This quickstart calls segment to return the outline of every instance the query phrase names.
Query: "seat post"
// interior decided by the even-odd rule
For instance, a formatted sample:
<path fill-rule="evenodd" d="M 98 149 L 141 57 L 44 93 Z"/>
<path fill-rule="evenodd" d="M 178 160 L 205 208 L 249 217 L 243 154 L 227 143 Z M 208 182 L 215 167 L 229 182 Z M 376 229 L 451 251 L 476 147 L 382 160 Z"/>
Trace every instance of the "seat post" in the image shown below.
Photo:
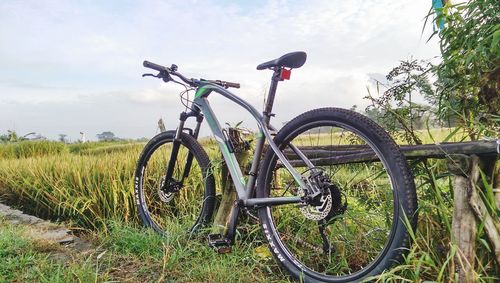
<path fill-rule="evenodd" d="M 281 73 L 281 68 L 275 68 L 272 77 L 269 92 L 266 101 L 265 107 L 263 113 L 264 121 L 263 121 L 266 126 L 268 127 L 271 116 L 273 116 L 272 111 L 274 101 L 277 88 L 278 82 L 281 81 L 280 75 Z"/>

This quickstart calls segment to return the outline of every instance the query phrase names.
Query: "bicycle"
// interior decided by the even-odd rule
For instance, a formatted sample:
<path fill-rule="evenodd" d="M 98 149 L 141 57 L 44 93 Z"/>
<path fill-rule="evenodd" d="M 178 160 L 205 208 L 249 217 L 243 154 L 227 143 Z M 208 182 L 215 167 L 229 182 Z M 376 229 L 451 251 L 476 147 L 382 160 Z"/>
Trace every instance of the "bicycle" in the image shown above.
<path fill-rule="evenodd" d="M 377 124 L 359 113 L 339 108 L 321 108 L 307 111 L 287 123 L 278 132 L 270 123 L 273 105 L 278 83 L 290 78 L 291 70 L 301 67 L 306 61 L 306 52 L 292 52 L 257 66 L 258 70 L 271 69 L 273 73 L 270 87 L 262 114 L 244 100 L 230 92 L 227 88 L 239 88 L 240 84 L 218 80 L 190 79 L 177 72 L 178 66 L 165 67 L 144 60 L 143 66 L 160 72 L 156 74 L 144 74 L 183 85 L 186 89 L 195 91 L 194 99 L 190 104 L 183 102 L 188 109 L 181 113 L 177 129 L 160 133 L 149 141 L 138 160 L 135 178 L 135 195 L 141 219 L 145 225 L 165 235 L 175 227 L 182 227 L 193 233 L 207 227 L 213 216 L 216 201 L 214 172 L 208 155 L 197 140 L 202 122 L 205 117 L 226 164 L 237 193 L 226 235 L 209 235 L 209 244 L 220 251 L 234 244 L 239 211 L 252 209 L 256 210 L 264 236 L 275 259 L 294 278 L 306 281 L 337 282 L 357 281 L 378 274 L 403 258 L 410 244 L 409 229 L 415 229 L 417 220 L 417 202 L 414 182 L 405 158 L 389 135 Z M 222 129 L 208 101 L 208 96 L 214 93 L 221 95 L 248 111 L 255 118 L 258 127 L 253 158 L 246 176 L 242 173 L 226 130 Z M 197 118 L 194 130 L 185 126 L 185 121 L 191 117 Z"/>

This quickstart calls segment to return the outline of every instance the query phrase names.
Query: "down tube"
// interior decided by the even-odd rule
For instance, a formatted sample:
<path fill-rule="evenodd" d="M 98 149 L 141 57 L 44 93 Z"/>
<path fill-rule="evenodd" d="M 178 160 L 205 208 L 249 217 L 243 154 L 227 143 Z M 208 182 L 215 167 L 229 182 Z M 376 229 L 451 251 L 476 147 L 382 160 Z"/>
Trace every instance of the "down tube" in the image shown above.
<path fill-rule="evenodd" d="M 224 157 L 225 151 L 229 152 L 225 143 L 220 126 L 215 116 L 208 103 L 207 97 L 210 92 L 213 91 L 220 94 L 241 106 L 249 112 L 256 120 L 260 129 L 267 140 L 270 146 L 301 188 L 307 191 L 307 187 L 301 178 L 300 174 L 294 169 L 274 142 L 268 128 L 273 128 L 269 125 L 264 125 L 262 117 L 257 110 L 240 98 L 234 95 L 221 87 L 209 84 L 208 84 L 200 88 L 199 88 L 195 96 L 194 103 L 198 105 L 206 116 L 210 116 L 210 119 L 207 119 L 214 135 L 218 134 L 219 138 L 218 142 Z M 238 186 L 245 183 L 239 167 L 235 168 L 235 172 L 232 172 L 231 166 L 228 166 L 230 172 L 233 180 L 239 180 L 236 184 L 237 191 L 240 199 L 245 200 L 249 198 L 251 190 L 245 193 L 245 189 L 240 190 Z M 233 155 L 231 160 L 232 164 L 238 164 L 234 155 Z M 229 157 L 232 154 L 228 154 Z"/>
<path fill-rule="evenodd" d="M 230 152 L 226 142 L 219 123 L 213 111 L 208 102 L 207 98 L 204 97 L 196 101 L 197 103 L 202 110 L 214 136 L 217 142 L 226 162 L 237 192 L 239 199 L 244 199 L 246 195 L 245 192 L 245 180 L 242 173 L 234 153 Z"/>

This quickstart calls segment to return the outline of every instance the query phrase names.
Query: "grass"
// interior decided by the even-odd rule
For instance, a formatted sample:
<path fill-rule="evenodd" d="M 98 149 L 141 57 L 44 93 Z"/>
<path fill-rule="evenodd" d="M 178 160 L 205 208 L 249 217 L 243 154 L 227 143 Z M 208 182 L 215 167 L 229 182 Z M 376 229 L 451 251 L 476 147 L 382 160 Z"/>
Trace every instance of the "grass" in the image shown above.
<path fill-rule="evenodd" d="M 32 240 L 23 232 L 28 228 L 10 224 L 0 219 L 0 282 L 102 282 L 115 281 L 140 282 L 288 282 L 285 275 L 278 271 L 274 261 L 268 257 L 264 258 L 254 249 L 262 241 L 239 241 L 231 254 L 219 255 L 205 245 L 205 237 L 189 238 L 183 230 L 178 230 L 168 238 L 162 237 L 150 230 L 146 230 L 135 225 L 112 222 L 107 223 L 109 230 L 93 232 L 90 239 L 96 247 L 95 251 L 83 255 L 55 245 Z M 56 256 L 61 253 L 65 253 L 68 259 L 64 260 Z"/>
<path fill-rule="evenodd" d="M 272 272 L 277 267 L 271 258 L 263 259 L 255 251 L 256 246 L 263 241 L 238 241 L 231 254 L 218 255 L 211 249 L 207 247 L 205 237 L 190 238 L 184 230 L 174 226 L 173 233 L 167 237 L 162 237 L 149 230 L 142 229 L 129 225 L 113 224 L 109 234 L 103 239 L 102 244 L 113 254 L 132 258 L 143 263 L 142 269 L 146 270 L 150 269 L 155 270 L 156 278 L 153 280 L 166 279 L 175 282 L 256 282 L 287 281 L 282 274 Z"/>
<path fill-rule="evenodd" d="M 68 149 L 65 144 L 60 142 L 44 141 L 22 141 L 18 142 L 5 144 L 0 144 L 0 158 L 4 159 L 19 158 L 38 157 L 57 154 L 61 154 L 66 153 Z"/>
<path fill-rule="evenodd" d="M 102 141 L 100 142 L 96 142 L 76 143 L 67 145 L 70 152 L 73 153 L 77 154 L 84 153 L 87 151 L 94 149 L 112 146 L 117 146 L 127 144 L 135 144 L 133 143 L 124 141 L 120 141 L 106 142 Z"/>
<path fill-rule="evenodd" d="M 142 150 L 145 144 L 143 143 L 97 143 L 97 145 L 92 145 L 92 143 L 87 143 L 84 145 L 91 144 L 91 146 L 78 145 L 74 145 L 70 146 L 70 152 L 79 154 L 84 155 L 104 155 L 114 153 L 121 153 L 133 150 Z"/>
<path fill-rule="evenodd" d="M 0 219 L 0 263 L 0 282 L 73 282 L 77 281 L 84 282 L 94 282 L 96 278 L 95 270 L 90 261 L 80 259 L 76 260 L 70 259 L 66 261 L 59 260 L 51 256 L 59 251 L 59 247 L 52 244 L 31 239 L 24 234 L 26 227 L 11 225 Z M 107 280 L 106 276 L 102 276 L 102 281 Z"/>
<path fill-rule="evenodd" d="M 95 281 L 97 267 L 99 280 L 117 280 L 150 281 L 162 280 L 199 282 L 274 281 L 288 280 L 286 275 L 277 268 L 261 238 L 259 227 L 254 224 L 241 227 L 238 241 L 231 254 L 218 255 L 208 248 L 203 236 L 190 240 L 179 224 L 169 223 L 175 232 L 164 239 L 149 231 L 137 227 L 139 222 L 133 197 L 133 177 L 136 161 L 144 144 L 122 143 L 89 143 L 72 145 L 39 143 L 22 145 L 24 154 L 15 155 L 10 153 L 16 145 L 0 145 L 0 198 L 37 215 L 59 220 L 69 220 L 76 225 L 88 229 L 95 237 L 94 241 L 105 253 L 97 264 L 96 256 L 78 259 L 78 265 L 70 265 L 69 272 L 58 268 L 58 263 L 37 250 L 36 243 L 27 241 L 0 261 L 11 257 L 5 267 L 0 267 L 0 281 L 33 281 L 34 276 L 45 273 L 60 277 L 47 277 L 54 281 L 74 281 L 74 274 L 84 282 Z M 379 276 L 377 280 L 390 282 L 431 280 L 438 281 L 454 281 L 454 267 L 453 256 L 456 251 L 450 239 L 452 208 L 452 194 L 450 178 L 437 179 L 446 169 L 443 161 L 430 161 L 428 166 L 432 174 L 420 164 L 414 166 L 413 171 L 418 189 L 420 210 L 419 226 L 414 236 L 415 242 L 404 262 Z M 479 231 L 477 239 L 478 247 L 477 274 L 480 281 L 490 282 L 499 271 L 494 264 L 484 232 Z M 444 129 L 420 133 L 424 142 L 449 140 L 452 130 Z M 212 160 L 221 160 L 214 141 L 207 139 L 202 142 Z M 0 240 L 5 245 L 20 232 L 12 227 L 5 229 L 0 229 Z"/>
<path fill-rule="evenodd" d="M 133 221 L 136 217 L 133 195 L 133 175 L 136 159 L 139 154 L 139 147 L 125 152 L 112 153 L 104 155 L 77 155 L 69 153 L 42 157 L 34 157 L 23 159 L 0 159 L 0 185 L 3 198 L 8 199 L 10 203 L 17 204 L 27 211 L 47 218 L 73 219 L 78 225 L 88 228 L 99 228 L 105 219 L 112 219 L 126 222 Z"/>

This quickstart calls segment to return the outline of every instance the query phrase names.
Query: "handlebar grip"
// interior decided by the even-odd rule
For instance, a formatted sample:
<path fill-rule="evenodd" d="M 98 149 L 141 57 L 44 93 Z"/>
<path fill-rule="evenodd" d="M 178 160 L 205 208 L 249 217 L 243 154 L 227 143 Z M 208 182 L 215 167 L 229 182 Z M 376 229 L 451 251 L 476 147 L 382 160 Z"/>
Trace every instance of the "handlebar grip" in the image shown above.
<path fill-rule="evenodd" d="M 163 66 L 150 62 L 145 60 L 143 63 L 143 65 L 144 67 L 153 69 L 158 71 L 162 71 L 167 70 L 167 68 Z"/>
<path fill-rule="evenodd" d="M 229 87 L 236 88 L 240 88 L 240 84 L 239 83 L 225 82 L 226 86 Z"/>

